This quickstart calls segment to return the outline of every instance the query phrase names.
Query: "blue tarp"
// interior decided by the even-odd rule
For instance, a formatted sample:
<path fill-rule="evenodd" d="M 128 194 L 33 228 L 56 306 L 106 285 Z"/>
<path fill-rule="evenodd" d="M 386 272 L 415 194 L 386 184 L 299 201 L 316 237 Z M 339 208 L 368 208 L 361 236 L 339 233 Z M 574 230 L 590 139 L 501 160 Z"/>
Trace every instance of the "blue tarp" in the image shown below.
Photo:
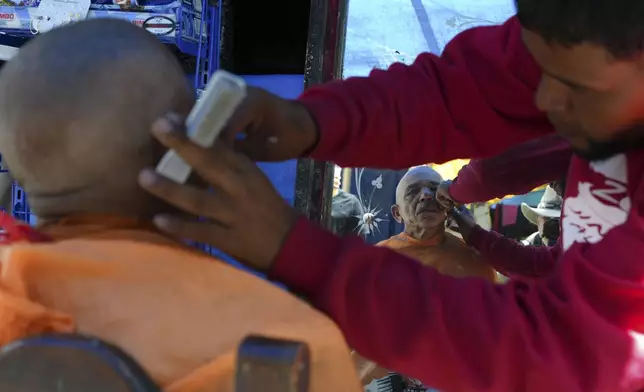
<path fill-rule="evenodd" d="M 285 98 L 296 98 L 303 90 L 303 86 L 304 80 L 303 75 L 260 75 L 256 76 L 244 76 L 245 81 L 250 85 L 263 88 L 273 93 Z M 294 200 L 295 188 L 296 170 L 297 160 L 277 163 L 260 163 L 258 164 L 284 198 L 292 205 Z M 248 269 L 236 261 L 220 252 L 213 250 L 211 253 L 242 269 L 248 270 L 257 275 L 263 277 L 263 275 Z M 261 199 L 261 194 L 256 196 Z"/>
<path fill-rule="evenodd" d="M 304 85 L 304 79 L 303 75 L 258 75 L 256 76 L 244 76 L 244 78 L 249 85 L 263 88 L 271 92 L 284 98 L 293 99 L 298 97 L 302 93 Z M 295 191 L 295 183 L 297 160 L 277 163 L 260 163 L 259 165 L 268 176 L 282 196 L 291 204 L 293 204 Z"/>

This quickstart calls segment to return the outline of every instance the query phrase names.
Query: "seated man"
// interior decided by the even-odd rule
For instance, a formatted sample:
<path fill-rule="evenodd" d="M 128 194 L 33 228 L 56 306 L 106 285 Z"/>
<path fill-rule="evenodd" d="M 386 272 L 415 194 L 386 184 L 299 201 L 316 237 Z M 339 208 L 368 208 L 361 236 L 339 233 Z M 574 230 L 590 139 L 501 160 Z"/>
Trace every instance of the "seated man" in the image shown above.
<path fill-rule="evenodd" d="M 391 208 L 393 217 L 399 222 L 405 224 L 403 232 L 379 243 L 378 245 L 388 247 L 417 260 L 424 265 L 434 268 L 443 274 L 458 277 L 468 277 L 472 276 L 485 278 L 491 281 L 495 281 L 496 273 L 490 266 L 479 260 L 476 255 L 460 238 L 445 229 L 445 224 L 447 217 L 447 212 L 436 200 L 435 193 L 442 180 L 441 175 L 429 167 L 419 166 L 409 170 L 401 180 L 396 189 L 396 204 Z"/>
<path fill-rule="evenodd" d="M 232 391 L 235 355 L 238 344 L 248 333 L 304 341 L 311 349 L 311 388 L 312 392 L 357 391 L 360 387 L 343 337 L 332 321 L 297 298 L 263 280 L 221 262 L 155 230 L 150 220 L 154 214 L 175 211 L 140 189 L 136 178 L 143 167 L 154 166 L 165 150 L 149 134 L 151 122 L 169 112 L 186 115 L 194 103 L 194 95 L 174 55 L 152 35 L 128 22 L 99 18 L 62 27 L 34 38 L 0 71 L 0 152 L 11 173 L 24 189 L 40 224 L 30 243 L 16 242 L 0 246 L 0 344 L 46 332 L 77 332 L 98 337 L 129 352 L 167 392 Z"/>
<path fill-rule="evenodd" d="M 399 222 L 405 224 L 403 232 L 379 243 L 378 246 L 388 247 L 417 260 L 425 266 L 434 268 L 443 274 L 458 277 L 480 277 L 495 282 L 497 274 L 493 268 L 478 258 L 476 253 L 467 246 L 460 238 L 446 230 L 447 211 L 436 201 L 435 193 L 442 180 L 439 173 L 427 166 L 419 166 L 409 170 L 401 180 L 396 189 L 396 203 L 391 209 L 393 217 Z M 368 384 L 374 378 L 380 378 L 387 374 L 386 370 L 377 367 L 372 363 L 363 359 L 354 353 L 355 358 L 363 384 Z"/>

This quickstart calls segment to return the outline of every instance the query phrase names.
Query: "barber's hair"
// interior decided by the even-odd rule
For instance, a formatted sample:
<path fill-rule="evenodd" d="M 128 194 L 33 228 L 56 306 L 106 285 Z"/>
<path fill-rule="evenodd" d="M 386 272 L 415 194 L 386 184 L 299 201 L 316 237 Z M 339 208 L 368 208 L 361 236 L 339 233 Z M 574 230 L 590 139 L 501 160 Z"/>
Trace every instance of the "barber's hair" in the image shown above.
<path fill-rule="evenodd" d="M 523 27 L 539 35 L 548 43 L 562 45 L 568 47 L 584 43 L 590 43 L 604 46 L 615 58 L 628 58 L 638 54 L 644 49 L 644 1 L 640 0 L 515 0 L 517 9 L 517 15 Z"/>

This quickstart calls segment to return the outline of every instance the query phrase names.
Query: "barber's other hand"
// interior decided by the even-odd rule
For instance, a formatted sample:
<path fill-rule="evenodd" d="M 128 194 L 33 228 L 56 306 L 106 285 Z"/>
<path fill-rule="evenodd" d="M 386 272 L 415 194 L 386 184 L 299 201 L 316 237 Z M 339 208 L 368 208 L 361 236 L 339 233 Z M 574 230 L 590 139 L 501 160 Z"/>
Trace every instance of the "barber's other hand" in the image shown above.
<path fill-rule="evenodd" d="M 436 192 L 436 198 L 439 204 L 445 208 L 450 209 L 454 207 L 460 206 L 461 204 L 453 199 L 450 194 L 450 188 L 452 184 L 452 180 L 444 180 L 439 186 Z"/>
<path fill-rule="evenodd" d="M 318 142 L 318 132 L 315 121 L 307 109 L 297 101 L 286 100 L 258 88 L 248 87 L 246 98 L 230 119 L 220 139 L 230 144 L 234 144 L 236 150 L 246 155 L 255 161 L 282 161 L 301 157 L 311 151 Z M 244 139 L 238 138 L 240 134 L 245 134 Z"/>
<path fill-rule="evenodd" d="M 457 224 L 459 228 L 459 232 L 464 240 L 467 241 L 472 230 L 477 225 L 474 219 L 468 209 L 464 206 L 460 206 L 453 209 L 450 213 L 450 217 L 452 217 Z"/>
<path fill-rule="evenodd" d="M 142 170 L 139 180 L 141 186 L 155 196 L 184 211 L 194 215 L 193 220 L 182 216 L 161 215 L 153 220 L 159 229 L 177 237 L 210 244 L 257 270 L 267 271 L 297 219 L 297 214 L 282 198 L 259 168 L 245 155 L 236 152 L 228 145 L 218 142 L 212 149 L 205 149 L 191 142 L 181 130 L 183 125 L 171 117 L 158 120 L 152 127 L 153 133 L 162 144 L 178 153 L 213 190 L 209 190 L 189 185 L 178 184 L 157 174 L 151 169 Z M 202 217 L 207 220 L 197 221 L 195 217 Z"/>

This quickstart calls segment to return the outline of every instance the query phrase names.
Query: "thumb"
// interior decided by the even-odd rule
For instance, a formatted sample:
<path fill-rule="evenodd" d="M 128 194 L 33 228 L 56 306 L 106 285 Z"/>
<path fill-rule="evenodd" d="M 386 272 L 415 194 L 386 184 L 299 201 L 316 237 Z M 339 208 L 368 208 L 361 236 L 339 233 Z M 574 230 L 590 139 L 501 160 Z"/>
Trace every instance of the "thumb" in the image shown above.
<path fill-rule="evenodd" d="M 251 95 L 241 103 L 230 118 L 227 123 L 219 138 L 223 141 L 230 145 L 234 143 L 238 137 L 248 131 L 252 124 L 256 122 L 256 117 L 258 117 L 258 113 L 255 106 L 255 100 Z"/>

